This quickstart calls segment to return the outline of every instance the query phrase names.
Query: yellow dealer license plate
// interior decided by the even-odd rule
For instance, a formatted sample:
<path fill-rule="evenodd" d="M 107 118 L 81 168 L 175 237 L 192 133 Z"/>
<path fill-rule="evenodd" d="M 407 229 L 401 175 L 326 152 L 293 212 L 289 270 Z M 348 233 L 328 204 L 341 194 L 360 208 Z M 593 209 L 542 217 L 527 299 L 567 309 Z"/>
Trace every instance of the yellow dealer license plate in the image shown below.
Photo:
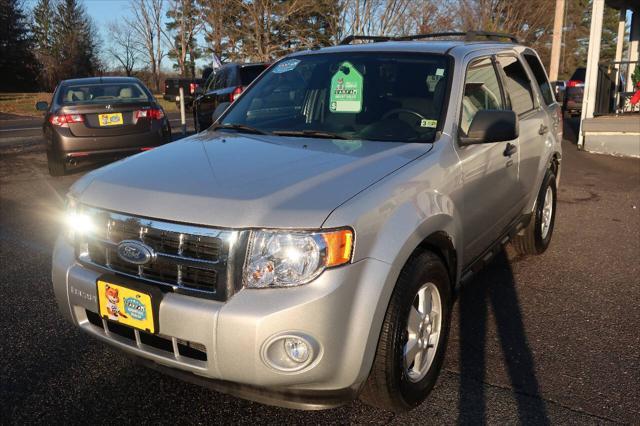
<path fill-rule="evenodd" d="M 97 280 L 98 294 L 98 299 L 100 315 L 104 318 L 151 333 L 155 333 L 155 326 L 152 301 L 151 296 L 147 293 L 111 283 L 101 280 Z"/>
<path fill-rule="evenodd" d="M 102 126 L 107 126 L 122 125 L 123 123 L 123 118 L 122 113 L 110 113 L 108 114 L 99 114 L 99 125 Z"/>

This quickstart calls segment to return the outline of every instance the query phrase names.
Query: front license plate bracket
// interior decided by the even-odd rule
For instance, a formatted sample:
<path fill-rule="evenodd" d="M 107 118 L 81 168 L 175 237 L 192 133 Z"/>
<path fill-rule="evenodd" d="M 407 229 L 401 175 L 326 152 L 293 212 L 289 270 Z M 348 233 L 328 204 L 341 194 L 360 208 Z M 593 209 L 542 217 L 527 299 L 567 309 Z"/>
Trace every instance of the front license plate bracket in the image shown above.
<path fill-rule="evenodd" d="M 102 318 L 156 335 L 159 331 L 158 321 L 159 315 L 159 307 L 164 293 L 156 287 L 143 284 L 133 280 L 110 274 L 100 275 L 96 281 L 98 300 L 98 312 Z"/>

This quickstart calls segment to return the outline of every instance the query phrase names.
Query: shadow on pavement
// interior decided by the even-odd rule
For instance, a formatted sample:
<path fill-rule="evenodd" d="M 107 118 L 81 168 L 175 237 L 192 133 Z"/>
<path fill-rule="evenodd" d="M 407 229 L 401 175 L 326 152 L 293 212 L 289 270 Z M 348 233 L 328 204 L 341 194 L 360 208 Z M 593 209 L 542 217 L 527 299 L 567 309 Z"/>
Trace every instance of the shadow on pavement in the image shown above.
<path fill-rule="evenodd" d="M 499 341 L 518 408 L 519 419 L 523 423 L 549 424 L 549 419 L 544 401 L 541 396 L 538 381 L 536 377 L 532 351 L 528 345 L 514 279 L 509 261 L 504 250 L 494 258 L 491 266 L 478 274 L 475 279 L 463 288 L 459 296 L 460 374 L 459 403 L 459 424 L 483 423 L 487 421 L 485 388 L 486 356 L 485 352 L 487 344 L 489 313 L 489 306 L 493 310 Z"/>

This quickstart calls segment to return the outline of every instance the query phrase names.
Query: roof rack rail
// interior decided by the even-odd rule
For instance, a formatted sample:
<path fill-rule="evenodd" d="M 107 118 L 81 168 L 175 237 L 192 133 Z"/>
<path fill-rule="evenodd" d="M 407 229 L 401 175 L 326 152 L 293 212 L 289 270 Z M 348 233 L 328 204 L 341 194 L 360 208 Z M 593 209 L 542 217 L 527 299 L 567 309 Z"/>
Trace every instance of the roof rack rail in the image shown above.
<path fill-rule="evenodd" d="M 419 34 L 395 37 L 391 36 L 376 36 L 354 35 L 349 35 L 340 42 L 340 45 L 347 45 L 356 40 L 379 42 L 390 41 L 410 41 L 430 38 L 447 37 L 463 37 L 467 41 L 476 41 L 480 38 L 485 38 L 490 40 L 503 39 L 507 39 L 514 43 L 519 44 L 520 42 L 516 36 L 504 33 L 481 31 L 467 31 L 465 32 L 443 32 Z"/>
<path fill-rule="evenodd" d="M 505 33 L 482 31 L 467 31 L 465 32 L 444 32 L 420 34 L 397 37 L 396 40 L 414 40 L 427 38 L 448 37 L 464 37 L 466 41 L 475 41 L 479 38 L 486 38 L 491 40 L 498 39 L 508 39 L 515 43 L 520 43 L 516 36 Z"/>
<path fill-rule="evenodd" d="M 342 45 L 347 45 L 354 41 L 359 40 L 366 41 L 381 42 L 393 40 L 394 38 L 390 36 L 381 36 L 359 35 L 349 35 L 342 40 L 339 44 Z"/>

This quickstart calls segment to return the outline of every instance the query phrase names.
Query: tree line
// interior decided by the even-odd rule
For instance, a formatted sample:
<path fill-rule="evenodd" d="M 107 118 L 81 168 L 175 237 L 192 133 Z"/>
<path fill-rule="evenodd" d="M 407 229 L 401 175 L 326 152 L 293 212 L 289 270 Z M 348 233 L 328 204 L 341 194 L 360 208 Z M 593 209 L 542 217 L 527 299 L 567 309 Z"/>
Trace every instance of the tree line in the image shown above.
<path fill-rule="evenodd" d="M 108 25 L 108 39 L 102 49 L 97 29 L 80 0 L 37 0 L 31 10 L 27 10 L 22 0 L 0 0 L 0 63 L 3 77 L 0 82 L 0 91 L 52 90 L 60 79 L 98 75 L 107 72 L 144 76 L 150 86 L 159 91 L 164 69 L 172 65 L 174 73 L 183 76 L 197 76 L 197 63 L 204 65 L 232 62 L 271 61 L 293 51 L 333 45 L 349 34 L 378 35 L 402 35 L 445 31 L 484 30 L 510 33 L 537 50 L 547 65 L 550 51 L 555 0 L 531 0 L 524 2 L 503 0 L 130 0 L 129 10 Z M 591 0 L 567 0 L 569 14 L 565 18 L 564 46 L 560 74 L 566 77 L 578 66 L 585 65 L 588 40 Z M 602 60 L 611 60 L 615 50 L 618 12 L 607 8 L 602 39 Z"/>

